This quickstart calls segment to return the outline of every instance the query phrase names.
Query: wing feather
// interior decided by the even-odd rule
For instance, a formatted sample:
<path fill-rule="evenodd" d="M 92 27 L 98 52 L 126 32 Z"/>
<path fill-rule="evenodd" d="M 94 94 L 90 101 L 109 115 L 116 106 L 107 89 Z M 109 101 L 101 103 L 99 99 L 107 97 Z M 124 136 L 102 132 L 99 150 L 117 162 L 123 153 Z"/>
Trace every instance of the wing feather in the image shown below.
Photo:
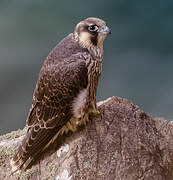
<path fill-rule="evenodd" d="M 71 105 L 75 97 L 78 95 L 79 91 L 86 88 L 88 83 L 87 68 L 84 60 L 80 60 L 76 61 L 67 61 L 62 63 L 54 64 L 50 67 L 50 62 L 47 63 L 45 62 L 41 70 L 37 84 L 34 92 L 32 106 L 28 115 L 27 121 L 28 129 L 26 136 L 23 141 L 17 152 L 13 158 L 13 164 L 16 168 L 25 169 L 32 164 L 32 162 L 36 160 L 37 155 L 41 153 L 50 142 L 52 138 L 56 135 L 69 120 L 72 116 Z"/>

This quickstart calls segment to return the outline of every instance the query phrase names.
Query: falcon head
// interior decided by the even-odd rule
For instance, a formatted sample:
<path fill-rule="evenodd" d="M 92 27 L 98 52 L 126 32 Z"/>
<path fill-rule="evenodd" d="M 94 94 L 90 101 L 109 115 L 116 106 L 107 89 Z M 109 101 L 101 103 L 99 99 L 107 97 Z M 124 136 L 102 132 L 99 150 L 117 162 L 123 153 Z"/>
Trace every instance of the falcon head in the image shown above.
<path fill-rule="evenodd" d="M 105 21 L 102 20 L 98 18 L 91 17 L 86 19 L 85 19 L 77 24 L 74 32 L 75 36 L 75 37 L 79 42 L 82 46 L 87 47 L 93 47 L 93 46 L 101 48 L 103 46 L 103 42 L 106 36 L 106 35 L 111 33 L 110 29 L 106 25 Z"/>

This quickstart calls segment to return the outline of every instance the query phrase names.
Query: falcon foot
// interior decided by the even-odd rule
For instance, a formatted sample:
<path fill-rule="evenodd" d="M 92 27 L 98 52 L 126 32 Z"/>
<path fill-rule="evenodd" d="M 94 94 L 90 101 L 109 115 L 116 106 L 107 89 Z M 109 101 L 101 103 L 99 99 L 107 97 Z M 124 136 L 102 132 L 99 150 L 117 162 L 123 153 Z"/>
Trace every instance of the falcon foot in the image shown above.
<path fill-rule="evenodd" d="M 98 111 L 91 111 L 90 113 L 89 111 L 89 116 L 100 117 L 100 112 Z"/>

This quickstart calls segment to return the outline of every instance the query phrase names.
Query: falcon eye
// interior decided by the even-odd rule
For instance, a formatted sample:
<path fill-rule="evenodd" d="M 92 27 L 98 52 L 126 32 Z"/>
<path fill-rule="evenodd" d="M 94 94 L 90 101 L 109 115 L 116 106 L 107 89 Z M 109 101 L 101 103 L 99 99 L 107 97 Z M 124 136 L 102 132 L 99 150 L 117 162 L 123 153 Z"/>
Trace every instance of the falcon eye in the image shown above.
<path fill-rule="evenodd" d="M 94 32 L 92 31 L 97 31 L 98 30 L 98 26 L 94 25 L 92 25 L 88 27 L 88 30 Z"/>

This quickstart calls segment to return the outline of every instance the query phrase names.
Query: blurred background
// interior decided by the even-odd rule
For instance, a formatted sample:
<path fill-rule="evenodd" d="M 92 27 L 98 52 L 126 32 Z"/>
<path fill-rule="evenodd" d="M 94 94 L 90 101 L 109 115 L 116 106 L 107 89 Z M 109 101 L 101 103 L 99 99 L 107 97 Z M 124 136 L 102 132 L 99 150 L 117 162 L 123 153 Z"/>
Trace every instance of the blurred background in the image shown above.
<path fill-rule="evenodd" d="M 61 1 L 53 0 L 49 1 L 45 0 L 18 0 L 14 1 L 2 0 L 0 2 L 0 134 L 6 133 L 19 128 L 23 128 L 32 100 L 32 96 L 41 66 L 45 58 L 58 42 L 68 34 L 73 31 L 75 24 L 84 19 L 91 16 L 99 17 L 105 20 L 112 31 L 112 35 L 107 38 L 104 44 L 104 53 L 103 72 L 99 86 L 98 95 L 98 100 L 104 100 L 112 95 L 128 98 L 151 116 L 156 117 L 164 117 L 169 120 L 173 119 L 173 0 L 147 0 L 143 1 L 135 0 L 93 0 L 84 1 L 78 0 L 73 1 L 67 0 Z"/>

